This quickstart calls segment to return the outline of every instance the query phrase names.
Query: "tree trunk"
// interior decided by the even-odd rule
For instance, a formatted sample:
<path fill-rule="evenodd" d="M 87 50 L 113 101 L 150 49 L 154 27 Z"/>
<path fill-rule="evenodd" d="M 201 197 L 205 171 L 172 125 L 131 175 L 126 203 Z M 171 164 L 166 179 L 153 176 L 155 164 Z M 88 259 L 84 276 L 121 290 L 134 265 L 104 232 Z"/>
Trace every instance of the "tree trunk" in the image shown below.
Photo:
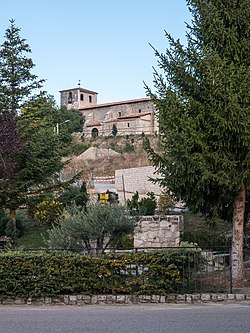
<path fill-rule="evenodd" d="M 12 233 L 11 237 L 14 239 L 15 239 L 17 234 L 16 225 L 16 210 L 14 209 L 10 209 L 10 219 L 12 224 L 11 229 L 11 235 Z"/>
<path fill-rule="evenodd" d="M 236 287 L 245 279 L 245 274 L 243 256 L 243 245 L 244 223 L 245 202 L 246 196 L 246 192 L 243 184 L 238 191 L 236 195 L 234 203 L 233 222 L 233 228 L 232 251 L 232 274 L 233 286 Z"/>

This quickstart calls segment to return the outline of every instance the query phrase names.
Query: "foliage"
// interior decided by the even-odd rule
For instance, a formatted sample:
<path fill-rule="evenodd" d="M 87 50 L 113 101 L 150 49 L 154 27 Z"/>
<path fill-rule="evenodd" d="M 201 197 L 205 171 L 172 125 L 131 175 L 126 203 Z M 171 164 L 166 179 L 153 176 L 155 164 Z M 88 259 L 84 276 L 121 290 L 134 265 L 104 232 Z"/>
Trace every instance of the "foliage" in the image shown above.
<path fill-rule="evenodd" d="M 89 249 L 92 248 L 97 248 L 97 250 L 103 250 L 112 242 L 113 244 L 119 241 L 123 236 L 132 232 L 134 227 L 133 221 L 127 214 L 125 210 L 122 206 L 114 205 L 96 205 L 88 207 L 87 211 L 81 210 L 76 211 L 69 216 L 59 221 L 59 225 L 55 226 L 50 230 L 48 231 L 49 235 L 48 245 L 52 248 L 64 248 L 68 249 L 85 247 Z"/>
<path fill-rule="evenodd" d="M 154 51 L 158 59 L 159 71 L 154 71 L 154 85 L 156 89 L 156 94 L 148 90 L 149 95 L 154 99 L 158 112 L 162 150 L 158 155 L 148 146 L 147 150 L 162 176 L 160 183 L 164 188 L 168 188 L 178 199 L 185 202 L 188 208 L 194 212 L 201 212 L 207 217 L 211 219 L 219 217 L 233 221 L 233 277 L 235 281 L 243 278 L 243 219 L 245 208 L 245 199 L 250 183 L 250 171 L 249 167 L 250 159 L 250 137 L 249 82 L 250 74 L 249 59 L 250 9 L 249 0 L 233 0 L 229 1 L 219 0 L 187 0 L 193 18 L 192 26 L 188 26 L 186 47 L 166 32 L 168 47 L 165 54 Z"/>
<path fill-rule="evenodd" d="M 43 80 L 39 80 L 31 72 L 34 66 L 33 61 L 25 55 L 31 52 L 29 46 L 19 35 L 20 29 L 15 26 L 14 20 L 11 20 L 5 35 L 6 40 L 2 45 L 0 51 L 0 104 L 1 108 L 0 115 L 0 152 L 1 156 L 0 173 L 0 206 L 10 210 L 10 215 L 13 222 L 12 230 L 15 234 L 16 209 L 27 202 L 27 194 L 52 191 L 63 186 L 59 179 L 59 174 L 63 166 L 62 157 L 66 151 L 65 147 L 71 140 L 71 133 L 79 129 L 84 119 L 78 111 L 70 111 L 65 108 L 58 109 L 53 98 L 43 92 L 34 96 L 34 90 L 41 87 Z M 59 126 L 60 132 L 55 131 Z"/>
<path fill-rule="evenodd" d="M 130 153 L 134 151 L 134 147 L 133 144 L 131 144 L 128 142 L 127 141 L 122 151 L 124 153 Z"/>
<path fill-rule="evenodd" d="M 96 294 L 159 294 L 164 295 L 182 289 L 181 283 L 188 281 L 188 275 L 185 275 L 185 268 L 191 275 L 197 268 L 198 264 L 202 265 L 203 260 L 199 249 L 170 249 L 167 251 L 161 251 L 115 254 L 110 254 L 102 257 L 92 258 L 87 257 L 81 254 L 66 252 L 4 252 L 0 253 L 0 291 L 1 297 L 30 297 L 53 296 L 67 294 L 87 294 L 91 295 Z"/>
<path fill-rule="evenodd" d="M 16 117 L 12 114 L 2 114 L 0 109 L 0 185 L 3 179 L 8 179 L 14 175 L 15 166 L 15 154 L 22 148 L 23 144 L 17 129 L 16 122 Z"/>
<path fill-rule="evenodd" d="M 11 237 L 12 239 L 16 237 L 22 237 L 25 231 L 25 227 L 24 220 L 21 216 L 17 216 L 16 221 L 16 233 L 17 234 L 13 235 L 13 224 L 11 223 L 10 216 L 9 217 L 8 215 L 4 213 L 0 215 L 0 236 L 4 236 Z"/>
<path fill-rule="evenodd" d="M 63 209 L 62 204 L 61 202 L 47 198 L 43 201 L 37 204 L 36 209 L 34 215 L 34 221 L 38 223 L 40 225 L 47 224 L 49 225 L 58 221 L 62 214 Z"/>
<path fill-rule="evenodd" d="M 10 25 L 5 34 L 5 40 L 0 49 L 0 99 L 1 107 L 4 112 L 8 112 L 17 113 L 20 109 L 20 108 L 26 100 L 28 96 L 30 96 L 34 89 L 41 88 L 42 84 L 45 80 L 38 80 L 36 75 L 31 73 L 31 71 L 34 67 L 32 59 L 27 57 L 27 53 L 31 53 L 31 49 L 24 39 L 20 38 L 20 29 L 15 25 L 15 21 L 10 19 Z"/>
<path fill-rule="evenodd" d="M 116 136 L 118 131 L 117 128 L 115 124 L 113 124 L 112 129 L 112 135 L 115 137 Z"/>
<path fill-rule="evenodd" d="M 127 199 L 127 206 L 131 215 L 135 216 L 144 215 L 154 215 L 157 204 L 155 196 L 153 192 L 148 192 L 146 197 L 139 199 L 139 193 L 137 192 L 132 196 L 131 200 Z"/>
<path fill-rule="evenodd" d="M 236 11 L 236 1 L 231 1 L 229 5 L 224 2 L 217 1 L 189 1 L 192 13 L 194 17 L 193 26 L 189 27 L 188 44 L 186 48 L 166 33 L 169 47 L 165 55 L 155 51 L 159 61 L 159 68 L 164 71 L 164 77 L 155 71 L 155 85 L 159 98 L 156 102 L 158 108 L 163 151 L 161 156 L 151 155 L 163 175 L 162 185 L 166 186 L 179 198 L 184 200 L 193 211 L 201 211 L 209 217 L 222 213 L 229 212 L 232 219 L 232 202 L 235 190 L 243 183 L 247 186 L 249 182 L 249 171 L 248 173 L 250 135 L 248 130 L 250 126 L 249 122 L 248 85 L 249 73 L 247 43 L 249 28 L 249 2 L 243 0 Z M 237 26 L 237 22 L 242 22 L 242 26 Z"/>
<path fill-rule="evenodd" d="M 174 205 L 174 201 L 171 195 L 168 190 L 165 190 L 160 196 L 158 202 L 158 208 L 160 213 L 166 214 L 169 210 Z"/>
<path fill-rule="evenodd" d="M 76 204 L 77 207 L 81 207 L 84 210 L 86 210 L 86 207 L 89 197 L 88 197 L 86 184 L 84 181 L 80 188 L 73 186 L 71 186 L 67 189 L 59 196 L 58 200 L 62 203 L 65 208 L 68 206 L 73 206 L 71 205 Z"/>
<path fill-rule="evenodd" d="M 231 237 L 226 236 L 228 235 L 222 234 L 218 235 L 218 234 L 211 232 L 199 231 L 201 232 L 184 231 L 183 235 L 182 236 L 182 241 L 185 241 L 198 244 L 198 246 L 202 248 L 212 246 L 210 247 L 226 246 L 230 246 L 231 244 Z"/>

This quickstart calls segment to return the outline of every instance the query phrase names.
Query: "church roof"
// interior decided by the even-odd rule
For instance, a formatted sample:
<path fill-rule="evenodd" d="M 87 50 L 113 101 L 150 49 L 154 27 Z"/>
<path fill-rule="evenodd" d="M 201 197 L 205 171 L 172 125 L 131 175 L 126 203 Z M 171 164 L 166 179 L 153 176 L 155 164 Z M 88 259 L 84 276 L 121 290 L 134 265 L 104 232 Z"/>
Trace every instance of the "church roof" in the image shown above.
<path fill-rule="evenodd" d="M 123 101 L 115 102 L 100 104 L 89 105 L 81 108 L 78 110 L 83 110 L 96 108 L 107 107 L 116 105 L 129 104 L 135 103 L 148 101 L 152 101 L 152 99 L 150 98 L 139 98 L 141 99 L 127 100 Z"/>
<path fill-rule="evenodd" d="M 97 92 L 89 90 L 84 88 L 79 87 L 75 87 L 77 88 L 74 88 L 62 90 L 58 91 L 61 92 L 59 93 L 64 92 L 76 90 L 80 90 L 80 92 L 84 92 L 94 94 L 98 94 Z"/>

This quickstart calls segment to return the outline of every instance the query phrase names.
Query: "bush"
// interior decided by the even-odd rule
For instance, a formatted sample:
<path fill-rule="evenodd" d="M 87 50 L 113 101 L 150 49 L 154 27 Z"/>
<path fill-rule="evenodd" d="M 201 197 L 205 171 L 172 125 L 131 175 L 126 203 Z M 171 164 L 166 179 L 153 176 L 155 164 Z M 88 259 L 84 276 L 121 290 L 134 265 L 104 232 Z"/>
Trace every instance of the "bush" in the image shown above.
<path fill-rule="evenodd" d="M 13 224 L 10 219 L 10 218 L 7 214 L 3 213 L 0 217 L 0 236 L 12 236 L 13 234 L 13 232 L 12 228 Z M 25 225 L 24 220 L 22 217 L 17 215 L 16 222 L 16 237 L 21 237 L 24 233 L 25 229 Z"/>
<path fill-rule="evenodd" d="M 134 228 L 134 222 L 128 215 L 124 207 L 117 205 L 102 205 L 99 204 L 88 207 L 87 211 L 81 210 L 75 210 L 72 214 L 61 219 L 58 224 L 48 231 L 49 235 L 48 245 L 52 248 L 63 248 L 67 249 L 78 248 L 96 248 L 99 250 L 104 250 L 110 243 L 114 244 L 119 243 L 123 236 L 132 232 Z"/>
<path fill-rule="evenodd" d="M 74 204 L 78 207 L 80 207 L 86 210 L 86 206 L 89 199 L 87 192 L 87 189 L 85 181 L 80 188 L 73 186 L 71 186 L 65 191 L 60 195 L 58 200 L 62 203 L 65 208 Z"/>
<path fill-rule="evenodd" d="M 58 221 L 58 220 L 62 214 L 63 209 L 62 204 L 61 202 L 53 200 L 47 199 L 37 204 L 34 216 L 34 220 L 40 225 L 51 224 Z"/>
<path fill-rule="evenodd" d="M 147 197 L 140 199 L 139 200 L 139 195 L 137 191 L 132 197 L 131 200 L 127 200 L 127 206 L 131 215 L 135 216 L 144 215 L 154 215 L 156 210 L 157 204 L 155 196 L 153 192 L 149 192 L 147 193 Z"/>
<path fill-rule="evenodd" d="M 226 236 L 227 235 L 219 235 L 212 232 L 195 232 L 185 231 L 182 236 L 182 240 L 185 241 L 198 244 L 199 247 L 209 247 L 209 246 L 213 247 L 220 246 L 218 247 L 226 246 L 230 247 L 231 245 L 231 238 Z"/>
<path fill-rule="evenodd" d="M 187 273 L 197 268 L 198 263 L 202 264 L 202 260 L 200 250 L 196 249 L 182 250 L 184 249 L 161 251 L 115 254 L 111 254 L 97 258 L 89 258 L 81 254 L 69 252 L 22 252 L 4 252 L 0 253 L 0 295 L 4 296 L 23 297 L 30 297 L 53 296 L 67 294 L 144 294 L 165 294 L 179 290 L 184 279 L 189 279 L 185 274 L 184 268 L 188 268 Z"/>

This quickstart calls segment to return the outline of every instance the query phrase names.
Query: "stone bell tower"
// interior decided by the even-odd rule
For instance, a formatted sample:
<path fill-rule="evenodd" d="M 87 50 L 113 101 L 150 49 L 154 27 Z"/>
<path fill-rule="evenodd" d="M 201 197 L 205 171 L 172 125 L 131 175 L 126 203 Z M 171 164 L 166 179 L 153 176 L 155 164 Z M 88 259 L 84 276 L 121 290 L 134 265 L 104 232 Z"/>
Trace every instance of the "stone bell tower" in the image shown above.
<path fill-rule="evenodd" d="M 66 106 L 68 110 L 69 109 L 78 109 L 83 108 L 87 106 L 93 106 L 97 104 L 97 94 L 99 93 L 83 88 L 81 88 L 79 83 L 77 88 L 68 89 L 59 91 L 60 93 L 60 105 L 62 106 Z"/>

